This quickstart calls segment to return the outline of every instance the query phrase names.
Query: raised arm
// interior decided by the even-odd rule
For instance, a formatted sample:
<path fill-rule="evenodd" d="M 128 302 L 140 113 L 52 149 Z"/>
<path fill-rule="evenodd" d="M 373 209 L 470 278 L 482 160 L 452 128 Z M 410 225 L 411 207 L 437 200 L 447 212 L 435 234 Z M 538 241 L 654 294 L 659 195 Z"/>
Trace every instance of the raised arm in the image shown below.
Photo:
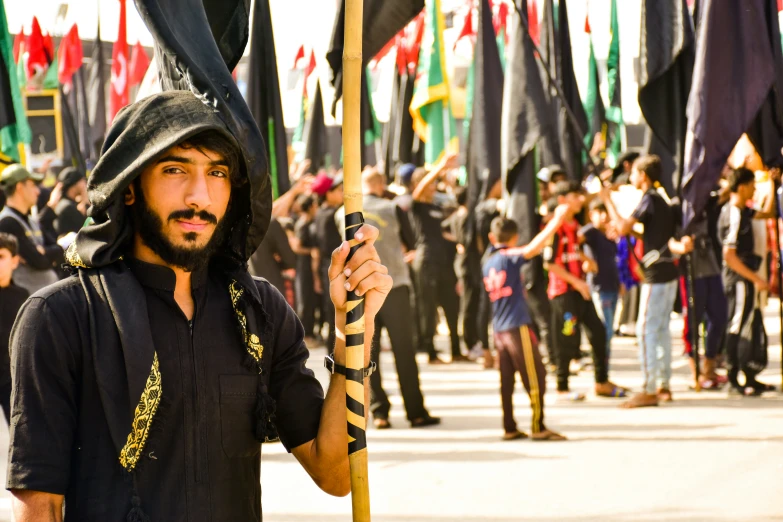
<path fill-rule="evenodd" d="M 537 235 L 526 245 L 514 248 L 504 250 L 504 255 L 516 256 L 520 256 L 526 259 L 530 259 L 540 254 L 543 249 L 563 223 L 568 209 L 568 205 L 559 205 L 555 211 L 553 217 L 542 231 Z"/>
<path fill-rule="evenodd" d="M 618 235 L 623 236 L 629 235 L 637 221 L 637 219 L 632 216 L 628 218 L 621 218 L 611 197 L 611 189 L 605 186 L 598 195 L 604 203 L 610 218 L 617 231 Z"/>
<path fill-rule="evenodd" d="M 412 196 L 415 201 L 422 201 L 422 195 L 428 187 L 439 180 L 449 169 L 456 168 L 458 159 L 458 155 L 450 153 L 445 155 L 417 185 L 413 191 Z"/>

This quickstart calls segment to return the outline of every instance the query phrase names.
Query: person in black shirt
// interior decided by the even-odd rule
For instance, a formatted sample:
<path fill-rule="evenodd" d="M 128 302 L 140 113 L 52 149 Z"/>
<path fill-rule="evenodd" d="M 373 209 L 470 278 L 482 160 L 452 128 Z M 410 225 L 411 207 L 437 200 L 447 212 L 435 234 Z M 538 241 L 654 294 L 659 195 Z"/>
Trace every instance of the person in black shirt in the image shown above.
<path fill-rule="evenodd" d="M 54 224 L 57 236 L 61 237 L 72 232 L 78 232 L 84 224 L 86 218 L 87 198 L 87 180 L 83 173 L 72 167 L 68 167 L 58 174 L 58 181 L 61 185 L 62 197 L 53 210 L 56 216 Z"/>
<path fill-rule="evenodd" d="M 748 344 L 753 343 L 752 324 L 755 310 L 758 306 L 756 292 L 766 291 L 769 283 L 757 274 L 763 260 L 754 253 L 754 237 L 752 227 L 752 219 L 768 219 L 777 217 L 773 210 L 774 198 L 769 198 L 768 207 L 761 211 L 757 211 L 747 206 L 748 201 L 752 201 L 755 190 L 755 174 L 747 168 L 738 168 L 729 175 L 730 201 L 722 208 L 718 223 L 718 231 L 723 247 L 723 279 L 728 305 L 729 326 L 726 337 L 726 353 L 729 370 L 728 378 L 731 387 L 729 393 L 743 395 L 758 395 L 766 391 L 771 391 L 775 388 L 760 382 L 755 378 L 759 371 L 748 364 L 740 365 L 740 351 L 749 351 Z M 740 370 L 745 374 L 745 385 L 741 386 L 738 379 Z M 770 177 L 772 188 L 771 194 L 774 194 L 774 179 Z"/>
<path fill-rule="evenodd" d="M 290 245 L 286 232 L 278 219 L 272 218 L 265 237 L 254 254 L 250 258 L 248 266 L 251 275 L 264 278 L 268 281 L 284 295 L 286 294 L 285 281 L 283 272 L 288 270 L 295 269 L 296 257 Z"/>
<path fill-rule="evenodd" d="M 21 263 L 16 272 L 16 283 L 32 293 L 60 279 L 54 268 L 63 262 L 63 249 L 50 237 L 42 231 L 38 219 L 30 214 L 37 200 L 40 190 L 37 183 L 42 179 L 41 175 L 31 173 L 21 165 L 15 164 L 4 168 L 0 177 L 0 185 L 6 197 L 6 205 L 0 212 L 0 231 L 13 235 L 18 240 Z M 56 196 L 50 201 L 52 205 L 60 196 Z"/>
<path fill-rule="evenodd" d="M 641 264 L 644 268 L 644 280 L 641 287 L 640 308 L 637 323 L 637 337 L 640 348 L 640 356 L 644 379 L 644 390 L 630 399 L 624 406 L 630 408 L 650 406 L 657 406 L 659 401 L 672 401 L 670 386 L 671 374 L 671 346 L 670 319 L 676 296 L 678 284 L 678 271 L 674 263 L 674 255 L 688 254 L 694 246 L 688 236 L 679 241 L 674 239 L 676 222 L 674 214 L 668 203 L 659 193 L 661 174 L 661 161 L 657 155 L 642 156 L 635 161 L 630 178 L 633 185 L 643 192 L 642 199 L 630 217 L 626 219 L 620 217 L 611 198 L 611 189 L 605 186 L 600 195 L 620 236 L 630 235 L 635 223 L 644 224 L 643 238 L 644 256 Z"/>
<path fill-rule="evenodd" d="M 469 361 L 461 352 L 458 328 L 459 298 L 456 291 L 457 279 L 453 265 L 454 258 L 456 254 L 456 245 L 444 237 L 442 227 L 445 216 L 443 210 L 432 202 L 437 191 L 437 183 L 448 170 L 457 167 L 457 155 L 447 155 L 428 172 L 424 169 L 417 169 L 413 176 L 413 205 L 411 211 L 411 221 L 417 236 L 416 255 L 413 265 L 418 302 L 418 311 L 420 319 L 420 350 L 427 352 L 431 363 L 441 363 L 434 346 L 434 341 L 438 320 L 438 306 L 443 309 L 450 332 L 452 362 Z"/>
<path fill-rule="evenodd" d="M 319 260 L 319 270 L 318 276 L 321 288 L 327 288 L 329 280 L 328 276 L 331 254 L 341 243 L 342 239 L 335 216 L 338 210 L 343 204 L 343 196 L 342 175 L 331 179 L 326 173 L 318 174 L 310 189 L 320 197 L 321 205 L 314 219 L 316 241 L 318 246 Z M 334 309 L 329 295 L 324 290 L 323 295 L 322 310 L 329 328 L 329 332 L 327 340 L 327 349 L 331 349 L 335 341 Z"/>
<path fill-rule="evenodd" d="M 18 243 L 14 236 L 4 233 L 0 233 L 0 404 L 3 410 L 7 424 L 10 424 L 10 401 L 12 385 L 8 344 L 12 327 L 18 312 L 25 300 L 29 297 L 29 293 L 24 289 L 14 284 L 12 280 L 12 274 L 19 264 Z"/>
<path fill-rule="evenodd" d="M 265 280 L 250 277 L 245 263 L 266 232 L 272 208 L 270 183 L 264 165 L 250 160 L 252 140 L 237 142 L 220 112 L 189 91 L 167 91 L 122 108 L 109 131 L 103 154 L 90 178 L 91 224 L 81 230 L 65 256 L 76 274 L 31 297 L 22 307 L 11 336 L 11 364 L 14 386 L 7 485 L 12 494 L 15 519 L 20 522 L 88 521 L 261 520 L 260 443 L 278 438 L 326 493 L 345 496 L 351 488 L 346 448 L 345 377 L 333 374 L 326 397 L 319 382 L 305 365 L 308 355 L 302 324 L 277 290 Z M 355 236 L 363 243 L 348 263 L 348 242 L 337 245 L 328 275 L 338 328 L 345 331 L 347 288 L 365 296 L 365 360 L 368 364 L 374 320 L 393 284 L 372 246 L 379 231 L 364 225 Z M 335 345 L 335 365 L 345 365 L 344 334 Z"/>
<path fill-rule="evenodd" d="M 313 251 L 317 246 L 314 228 L 314 218 L 318 208 L 313 194 L 303 194 L 297 200 L 301 213 L 295 224 L 295 234 L 296 240 L 293 248 L 296 254 L 296 278 L 295 285 L 297 314 L 302 322 L 305 330 L 305 334 L 311 341 L 320 337 L 316 329 L 316 310 L 320 307 L 318 299 L 322 294 L 320 280 L 316 281 L 314 274 L 317 270 L 314 266 Z M 316 283 L 318 287 L 316 292 Z"/>

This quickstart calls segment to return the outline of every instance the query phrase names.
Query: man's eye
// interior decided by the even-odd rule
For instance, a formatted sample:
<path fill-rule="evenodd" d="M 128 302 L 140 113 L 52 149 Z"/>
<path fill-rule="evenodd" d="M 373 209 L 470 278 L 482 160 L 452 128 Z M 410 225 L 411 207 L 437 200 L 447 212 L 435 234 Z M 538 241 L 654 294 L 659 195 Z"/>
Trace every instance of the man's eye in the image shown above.
<path fill-rule="evenodd" d="M 227 178 L 228 176 L 225 172 L 217 170 L 210 172 L 210 175 L 220 178 Z"/>
<path fill-rule="evenodd" d="M 163 170 L 164 173 L 169 174 L 177 174 L 184 173 L 184 171 L 178 167 L 168 167 Z"/>

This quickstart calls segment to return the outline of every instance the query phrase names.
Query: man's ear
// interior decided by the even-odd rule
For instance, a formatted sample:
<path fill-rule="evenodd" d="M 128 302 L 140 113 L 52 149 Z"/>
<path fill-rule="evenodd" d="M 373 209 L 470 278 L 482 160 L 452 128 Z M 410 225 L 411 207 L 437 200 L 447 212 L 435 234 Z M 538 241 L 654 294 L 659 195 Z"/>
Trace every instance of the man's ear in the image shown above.
<path fill-rule="evenodd" d="M 16 270 L 18 268 L 20 261 L 20 255 L 16 255 L 11 257 L 11 266 L 12 270 Z"/>
<path fill-rule="evenodd" d="M 136 199 L 135 196 L 135 191 L 136 187 L 134 183 L 131 183 L 126 190 L 124 197 L 124 201 L 126 206 L 130 206 L 134 204 Z"/>
<path fill-rule="evenodd" d="M 488 237 L 491 244 L 495 244 L 497 243 L 497 239 L 495 235 L 491 232 L 489 232 Z"/>

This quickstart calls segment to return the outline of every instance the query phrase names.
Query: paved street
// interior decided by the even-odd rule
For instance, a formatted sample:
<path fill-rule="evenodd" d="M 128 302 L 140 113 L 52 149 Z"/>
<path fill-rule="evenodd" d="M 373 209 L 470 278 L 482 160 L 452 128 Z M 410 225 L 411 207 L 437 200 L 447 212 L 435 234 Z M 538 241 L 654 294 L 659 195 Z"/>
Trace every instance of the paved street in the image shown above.
<path fill-rule="evenodd" d="M 547 394 L 547 424 L 572 439 L 564 443 L 500 442 L 501 429 L 497 371 L 486 371 L 473 364 L 432 367 L 421 361 L 421 374 L 427 404 L 433 414 L 444 417 L 442 427 L 419 430 L 409 430 L 401 405 L 390 352 L 382 354 L 385 383 L 394 403 L 391 431 L 368 430 L 373 517 L 375 522 L 633 521 L 760 521 L 783 520 L 783 399 L 776 393 L 760 399 L 727 399 L 725 392 L 689 393 L 686 362 L 681 356 L 681 342 L 675 344 L 675 378 L 673 385 L 676 402 L 658 408 L 630 411 L 618 409 L 616 400 L 593 398 L 582 404 L 558 404 L 553 393 Z M 279 444 L 264 447 L 262 475 L 265 522 L 349 522 L 350 500 L 333 498 L 321 493 L 289 454 Z M 631 339 L 615 339 L 611 377 L 620 384 L 639 389 L 640 379 L 635 344 Z M 772 363 L 763 376 L 766 382 L 780 385 L 780 350 L 776 300 L 767 311 Z M 515 397 L 520 427 L 528 431 L 529 403 L 520 385 Z M 574 390 L 591 391 L 592 371 L 572 379 Z M 325 350 L 313 350 L 312 367 L 323 379 L 322 363 Z M 8 493 L 0 497 L 0 520 L 10 520 Z M 5 455 L 8 435 L 3 427 L 0 451 Z"/>

